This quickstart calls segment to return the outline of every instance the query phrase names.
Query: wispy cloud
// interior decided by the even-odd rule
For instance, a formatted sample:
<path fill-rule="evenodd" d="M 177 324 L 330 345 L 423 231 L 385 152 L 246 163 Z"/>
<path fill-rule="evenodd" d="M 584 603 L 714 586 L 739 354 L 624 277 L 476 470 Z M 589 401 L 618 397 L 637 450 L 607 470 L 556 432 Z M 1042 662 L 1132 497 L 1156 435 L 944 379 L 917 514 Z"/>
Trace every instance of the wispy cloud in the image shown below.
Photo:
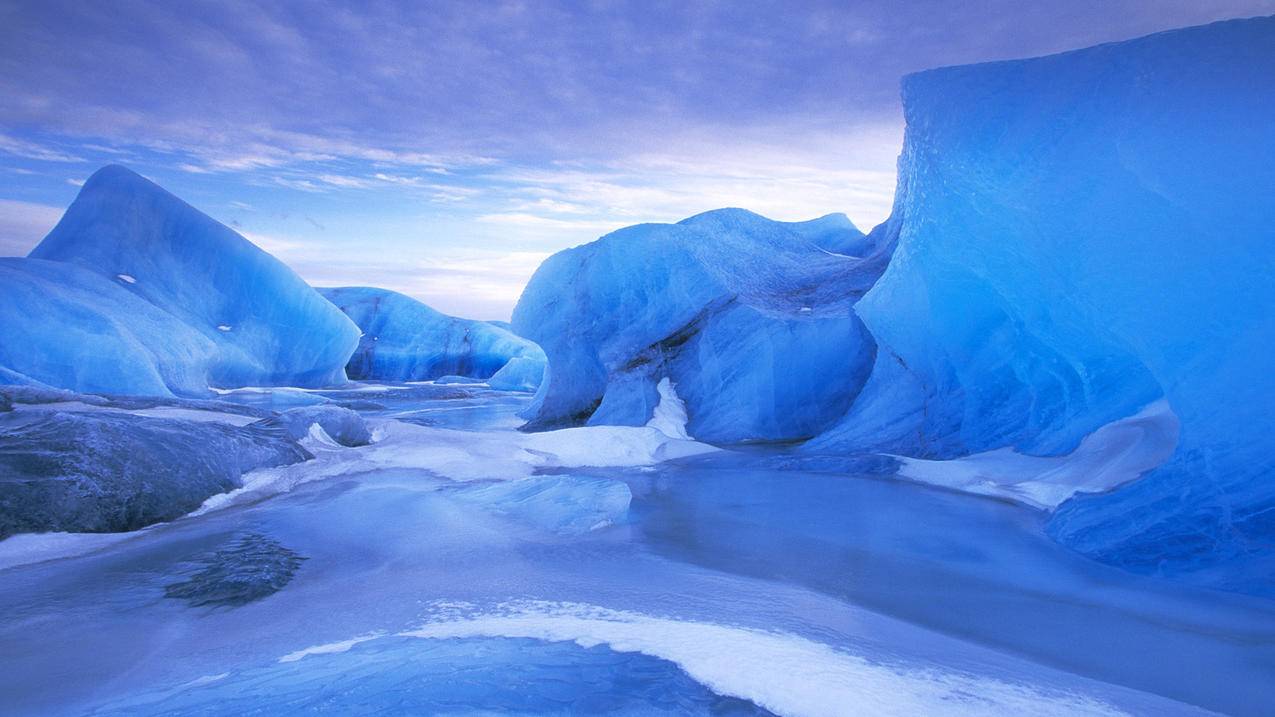
<path fill-rule="evenodd" d="M 69 163 L 85 162 L 83 158 L 56 148 L 2 134 L 0 134 L 0 152 L 22 158 L 48 162 Z"/>
<path fill-rule="evenodd" d="M 61 208 L 22 201 L 0 199 L 0 256 L 24 256 L 41 241 L 59 220 L 63 212 Z"/>

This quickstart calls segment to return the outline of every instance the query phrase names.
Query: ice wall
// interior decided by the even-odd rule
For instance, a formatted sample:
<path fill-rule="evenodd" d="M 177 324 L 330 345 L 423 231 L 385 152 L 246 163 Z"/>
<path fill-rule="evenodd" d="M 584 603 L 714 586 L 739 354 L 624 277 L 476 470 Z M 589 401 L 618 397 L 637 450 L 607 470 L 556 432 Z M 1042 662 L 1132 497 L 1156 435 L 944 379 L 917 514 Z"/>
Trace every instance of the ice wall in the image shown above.
<path fill-rule="evenodd" d="M 106 166 L 92 175 L 56 227 L 31 253 L 31 258 L 63 262 L 91 271 L 156 307 L 205 337 L 215 350 L 207 367 L 207 381 L 215 386 L 274 385 L 318 386 L 345 382 L 343 368 L 358 340 L 357 328 L 286 266 L 229 229 L 134 172 L 119 166 Z M 159 351 L 165 336 L 139 337 L 148 350 Z M 31 349 L 55 355 L 63 350 L 54 342 Z M 115 318 L 126 325 L 127 315 Z"/>
<path fill-rule="evenodd" d="M 841 216 L 797 224 L 773 221 L 740 209 L 725 209 L 698 215 L 675 225 L 648 224 L 622 229 L 596 241 L 549 257 L 533 277 L 514 311 L 514 329 L 543 346 L 551 365 L 530 414 L 532 429 L 577 424 L 645 425 L 658 401 L 656 386 L 665 377 L 674 383 L 688 410 L 690 435 L 711 442 L 780 441 L 810 438 L 846 411 L 867 375 L 875 349 L 852 307 L 879 273 L 886 257 L 880 253 L 861 260 L 823 247 L 860 250 L 875 246 Z"/>
<path fill-rule="evenodd" d="M 491 378 L 514 359 L 520 359 L 501 379 L 501 387 L 519 390 L 534 390 L 545 362 L 544 353 L 533 343 L 489 322 L 467 320 L 445 315 L 410 297 L 384 289 L 365 287 L 320 289 L 321 294 L 354 321 L 363 334 L 347 368 L 350 378 L 406 381 L 431 379 L 452 375 L 483 379 Z"/>
<path fill-rule="evenodd" d="M 1043 58 L 934 70 L 907 77 L 903 88 L 907 129 L 892 227 L 898 246 L 887 272 L 857 307 L 879 347 L 872 378 L 845 421 L 813 444 L 812 450 L 884 449 L 916 456 L 942 457 L 1008 446 L 1046 456 L 1072 450 L 1085 435 L 1164 396 L 1182 424 L 1174 457 L 1146 478 L 1110 493 L 1079 498 L 1063 506 L 1049 525 L 1055 538 L 1087 554 L 1141 571 L 1186 572 L 1231 562 L 1217 582 L 1252 590 L 1254 575 L 1269 573 L 1275 548 L 1275 373 L 1270 368 L 1275 342 L 1275 130 L 1275 17 L 1190 28 Z"/>

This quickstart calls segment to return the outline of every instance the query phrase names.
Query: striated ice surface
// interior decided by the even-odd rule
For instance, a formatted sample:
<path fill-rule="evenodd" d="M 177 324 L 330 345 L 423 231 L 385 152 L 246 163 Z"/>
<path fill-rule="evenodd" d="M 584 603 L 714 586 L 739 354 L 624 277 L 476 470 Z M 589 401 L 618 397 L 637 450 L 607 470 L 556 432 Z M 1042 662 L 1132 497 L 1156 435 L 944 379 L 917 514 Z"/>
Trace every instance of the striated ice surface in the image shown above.
<path fill-rule="evenodd" d="M 139 175 L 119 166 L 107 166 L 92 175 L 58 224 L 26 260 L 4 260 L 0 326 L 6 337 L 0 359 L 6 383 L 38 383 L 76 390 L 132 394 L 206 394 L 208 386 L 285 385 L 315 386 L 344 382 L 344 364 L 357 341 L 357 329 L 287 267 L 240 236 Z"/>
<path fill-rule="evenodd" d="M 61 388 L 84 392 L 105 392 L 142 395 L 199 394 L 207 391 L 209 373 L 218 352 L 213 341 L 166 311 L 133 294 L 118 283 L 74 264 L 36 259 L 0 258 L 0 372 L 0 384 L 23 384 Z"/>
<path fill-rule="evenodd" d="M 175 519 L 199 507 L 209 496 L 237 488 L 242 474 L 258 467 L 282 465 L 308 459 L 311 455 L 284 434 L 262 426 L 139 416 L 124 411 L 16 410 L 0 416 L 0 537 L 27 532 L 113 532 L 133 530 L 161 521 Z"/>
<path fill-rule="evenodd" d="M 863 260 L 823 249 L 823 245 L 846 250 L 863 237 L 843 216 L 796 224 L 776 222 L 743 210 L 727 209 L 699 215 L 674 225 L 646 224 L 619 230 L 596 241 L 550 257 L 534 275 L 514 311 L 514 329 L 543 346 L 551 366 L 529 414 L 531 429 L 580 424 L 645 425 L 658 401 L 656 385 L 670 378 L 686 406 L 691 436 L 713 442 L 780 441 L 810 438 L 845 413 L 867 376 L 875 349 L 853 305 L 878 275 L 886 259 L 883 251 Z"/>
<path fill-rule="evenodd" d="M 1275 531 L 1275 428 L 1269 407 L 1275 397 L 1269 350 L 1275 345 L 1275 202 L 1275 136 L 1265 119 L 1275 114 L 1275 17 L 1223 22 L 1037 59 L 934 70 L 907 77 L 903 88 L 907 129 L 895 209 L 887 228 L 898 241 L 891 265 L 857 308 L 878 347 L 873 375 L 844 421 L 810 446 L 815 451 L 882 450 L 923 458 L 944 458 L 1007 447 L 1035 456 L 1070 453 L 1086 435 L 1163 397 L 1180 422 L 1180 439 L 1171 458 L 1144 478 L 1112 492 L 1078 498 L 1062 507 L 1049 525 L 1052 536 L 1087 555 L 1139 571 L 1184 574 L 1230 565 L 1211 582 L 1269 593 Z"/>
<path fill-rule="evenodd" d="M 347 368 L 350 378 L 396 381 L 417 381 L 452 376 L 486 379 L 496 374 L 513 359 L 523 359 L 543 372 L 544 354 L 535 344 L 489 322 L 460 319 L 443 314 L 412 298 L 389 290 L 365 287 L 320 289 L 322 294 L 355 322 L 363 334 Z M 501 379 L 517 385 L 514 390 L 535 390 L 535 385 L 527 385 L 536 370 L 521 366 Z"/>

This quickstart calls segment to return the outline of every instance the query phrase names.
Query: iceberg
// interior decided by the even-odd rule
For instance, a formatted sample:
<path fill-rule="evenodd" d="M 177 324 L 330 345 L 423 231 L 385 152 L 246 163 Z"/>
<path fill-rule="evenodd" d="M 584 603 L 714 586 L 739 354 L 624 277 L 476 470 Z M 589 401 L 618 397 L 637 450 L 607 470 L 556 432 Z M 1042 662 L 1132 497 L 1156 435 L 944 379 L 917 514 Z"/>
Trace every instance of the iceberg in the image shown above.
<path fill-rule="evenodd" d="M 545 356 L 538 346 L 493 323 L 456 318 L 443 314 L 412 298 L 390 290 L 367 287 L 320 288 L 322 295 L 354 321 L 362 332 L 357 348 L 349 361 L 347 372 L 351 378 L 399 381 L 420 381 L 452 376 L 474 379 L 489 379 L 515 359 L 525 360 L 526 364 L 514 367 L 500 381 L 518 385 L 517 390 L 535 390 L 528 380 L 538 370 L 543 371 Z"/>
<path fill-rule="evenodd" d="M 76 374 L 84 366 L 96 365 L 95 372 L 105 376 L 111 364 L 121 376 L 119 385 L 102 385 L 94 378 L 92 388 L 121 393 L 207 393 L 207 386 L 288 385 L 311 387 L 345 383 L 344 365 L 357 343 L 358 329 L 286 266 L 228 228 L 139 175 L 120 166 L 107 166 L 93 173 L 58 224 L 32 252 L 29 272 L 51 279 L 45 288 L 61 310 L 46 317 L 40 302 L 22 304 L 11 311 L 29 313 L 31 322 L 45 321 L 45 333 L 25 335 L 39 341 L 23 348 L 34 356 L 23 365 L 41 361 L 51 364 L 30 376 L 44 383 L 80 390 L 91 387 Z M 70 280 L 64 292 L 48 262 L 60 262 L 97 275 L 102 281 L 90 286 L 81 274 L 63 273 Z M 189 360 L 184 374 L 170 367 L 172 354 L 185 354 Z M 59 339 L 55 326 L 82 336 L 83 343 Z M 119 309 L 135 308 L 144 301 L 155 310 L 115 312 Z M 140 300 L 128 303 L 105 283 Z M 142 387 L 137 371 L 153 373 Z M 132 352 L 126 355 L 117 346 L 123 342 Z M 137 314 L 147 317 L 134 325 Z"/>
<path fill-rule="evenodd" d="M 1181 430 L 1172 456 L 1139 480 L 1078 495 L 1062 505 L 1048 524 L 1051 536 L 1086 555 L 1136 571 L 1203 578 L 1228 588 L 1270 590 L 1269 573 L 1275 562 L 1275 425 L 1269 408 L 1275 397 L 1270 355 L 1275 341 L 1275 202 L 1275 136 L 1267 120 L 1275 113 L 1275 16 L 1178 30 L 1049 57 L 931 70 L 904 80 L 906 131 L 895 206 L 883 240 L 897 245 L 889 268 L 856 307 L 877 347 L 872 375 L 844 420 L 806 447 L 812 452 L 886 451 L 919 458 L 942 459 L 1005 448 L 1040 457 L 1069 455 L 1091 434 L 1164 399 Z"/>
<path fill-rule="evenodd" d="M 0 343 L 0 383 L 69 389 L 73 391 L 149 395 L 194 394 L 207 393 L 207 377 L 216 356 L 215 342 L 168 313 L 108 279 L 73 264 L 35 259 L 0 258 L 0 326 L 5 338 Z"/>
<path fill-rule="evenodd" d="M 544 382 L 527 414 L 529 430 L 586 424 L 642 426 L 652 419 L 659 397 L 658 384 L 668 378 L 686 407 L 689 435 L 708 442 L 789 441 L 811 438 L 843 416 L 869 375 L 876 349 L 853 305 L 873 283 L 888 260 L 889 247 L 862 236 L 847 219 L 834 217 L 803 223 L 776 222 L 738 208 L 700 214 L 677 224 L 644 224 L 620 230 L 591 243 L 552 255 L 535 273 L 514 309 L 514 331 L 540 344 L 550 361 Z M 872 247 L 862 259 L 825 248 L 859 251 Z"/>

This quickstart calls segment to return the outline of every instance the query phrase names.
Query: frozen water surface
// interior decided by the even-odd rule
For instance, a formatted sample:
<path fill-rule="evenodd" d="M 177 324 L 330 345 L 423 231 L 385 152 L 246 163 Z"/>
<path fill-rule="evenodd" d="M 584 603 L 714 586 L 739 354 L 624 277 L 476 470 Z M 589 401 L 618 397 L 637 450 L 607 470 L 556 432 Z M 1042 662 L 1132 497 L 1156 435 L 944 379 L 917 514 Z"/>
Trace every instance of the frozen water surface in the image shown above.
<path fill-rule="evenodd" d="M 311 471 L 315 480 L 90 546 L 92 553 L 3 569 L 0 599 L 0 689 L 7 714 L 293 714 L 327 710 L 340 713 L 567 714 L 1200 714 L 1208 710 L 1259 716 L 1275 708 L 1268 685 L 1275 668 L 1275 611 L 1267 601 L 1168 584 L 1088 562 L 1045 538 L 1040 514 L 1024 507 L 874 476 L 833 476 L 780 468 L 785 457 L 769 451 L 712 453 L 634 468 L 563 468 L 575 458 L 564 442 L 577 441 L 616 460 L 637 460 L 612 446 L 654 429 L 624 428 L 527 435 L 509 428 L 529 396 L 405 383 L 306 393 L 336 404 L 364 400 L 375 443 L 358 448 L 308 443 L 316 459 L 278 471 Z M 468 467 L 439 462 L 433 441 L 486 458 Z M 438 422 L 433 427 L 384 421 L 394 412 Z M 268 404 L 268 393 L 245 391 L 221 396 Z M 76 536 L 53 536 L 41 560 Z M 537 468 L 526 456 L 557 456 Z"/>

